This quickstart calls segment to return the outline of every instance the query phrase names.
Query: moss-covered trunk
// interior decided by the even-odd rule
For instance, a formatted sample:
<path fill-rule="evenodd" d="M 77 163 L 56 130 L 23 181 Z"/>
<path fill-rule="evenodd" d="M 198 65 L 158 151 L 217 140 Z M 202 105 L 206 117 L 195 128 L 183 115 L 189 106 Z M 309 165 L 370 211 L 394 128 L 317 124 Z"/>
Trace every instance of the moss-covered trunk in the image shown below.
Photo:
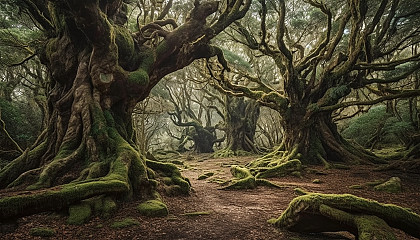
<path fill-rule="evenodd" d="M 336 164 L 352 164 L 374 162 L 382 162 L 376 156 L 360 147 L 354 146 L 340 136 L 334 123 L 333 123 L 329 113 L 319 113 L 311 115 L 303 108 L 299 109 L 295 109 L 283 118 L 281 123 L 284 129 L 282 144 L 272 152 L 262 157 L 251 162 L 248 166 L 255 169 L 255 173 L 265 174 L 265 172 L 273 171 L 277 167 L 291 160 L 297 159 L 306 164 L 322 164 L 327 168 L 332 167 Z"/>
<path fill-rule="evenodd" d="M 4 198 L 0 207 L 3 213 L 1 218 L 17 216 L 39 210 L 40 206 L 46 210 L 56 209 L 76 203 L 86 198 L 102 194 L 121 197 L 135 196 L 144 197 L 151 197 L 152 189 L 148 179 L 145 162 L 134 145 L 131 121 L 132 99 L 118 95 L 108 94 L 106 86 L 108 78 L 100 76 L 101 82 L 94 82 L 95 67 L 106 62 L 107 56 L 95 56 L 94 50 L 86 48 L 80 52 L 66 37 L 54 40 L 55 53 L 47 55 L 51 64 L 53 75 L 53 88 L 49 98 L 49 119 L 48 128 L 38 140 L 38 144 L 32 149 L 13 161 L 0 172 L 0 188 L 11 188 L 15 191 L 22 190 L 32 190 L 35 197 L 29 198 L 12 199 L 14 204 L 8 205 L 8 200 Z M 34 191 L 45 188 L 52 190 L 47 192 Z M 65 62 L 65 65 L 55 65 L 55 62 Z M 74 52 L 79 53 L 74 56 Z"/>
<path fill-rule="evenodd" d="M 147 97 L 152 89 L 164 76 L 188 65 L 198 58 L 219 56 L 223 53 L 216 47 L 209 45 L 209 41 L 234 21 L 244 16 L 251 2 L 238 0 L 229 3 L 229 7 L 224 10 L 221 18 L 210 25 L 205 21 L 207 17 L 218 10 L 219 2 L 203 2 L 195 1 L 194 6 L 185 22 L 179 28 L 174 19 L 158 20 L 139 27 L 138 32 L 132 34 L 127 27 L 128 7 L 129 1 L 114 0 L 100 1 L 89 0 L 85 1 L 68 0 L 64 1 L 20 1 L 16 2 L 31 19 L 37 22 L 44 33 L 36 52 L 47 67 L 50 74 L 50 90 L 48 100 L 48 126 L 31 149 L 26 151 L 0 171 L 0 188 L 5 190 L 0 191 L 0 220 L 11 218 L 42 211 L 58 209 L 76 205 L 70 209 L 70 215 L 77 209 L 95 208 L 102 204 L 104 208 L 109 208 L 110 199 L 135 197 L 144 198 L 159 198 L 153 190 L 159 182 L 151 178 L 161 175 L 172 178 L 174 185 L 179 185 L 183 193 L 189 193 L 189 183 L 181 177 L 176 166 L 149 161 L 150 168 L 157 168 L 156 172 L 147 168 L 146 160 L 139 153 L 135 145 L 131 114 L 136 104 Z M 84 199 L 95 197 L 95 205 Z"/>
<path fill-rule="evenodd" d="M 259 117 L 259 111 L 260 111 L 258 103 L 254 100 L 246 99 L 243 97 L 236 97 L 228 96 L 226 102 L 226 124 L 227 148 L 234 152 L 240 151 L 253 152 L 255 153 L 257 151 L 254 144 L 254 139 L 256 128 L 257 121 Z"/>
<path fill-rule="evenodd" d="M 289 153 L 288 159 L 299 158 L 303 163 L 316 164 L 324 164 L 329 165 L 329 163 L 358 163 L 371 161 L 375 161 L 375 156 L 364 150 L 353 146 L 340 135 L 337 130 L 337 126 L 332 122 L 331 113 L 320 113 L 313 115 L 308 119 L 308 114 L 304 111 L 297 111 L 283 119 L 284 134 L 284 138 L 281 149 Z"/>

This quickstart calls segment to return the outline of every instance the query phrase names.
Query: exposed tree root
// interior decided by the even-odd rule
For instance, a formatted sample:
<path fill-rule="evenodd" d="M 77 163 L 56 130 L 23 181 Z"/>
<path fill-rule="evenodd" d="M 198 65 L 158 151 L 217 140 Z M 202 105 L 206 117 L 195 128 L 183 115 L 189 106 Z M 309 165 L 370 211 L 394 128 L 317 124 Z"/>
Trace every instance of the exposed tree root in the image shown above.
<path fill-rule="evenodd" d="M 230 169 L 232 174 L 236 179 L 233 180 L 231 184 L 220 189 L 227 190 L 252 189 L 256 188 L 258 186 L 265 186 L 277 188 L 284 188 L 284 186 L 281 186 L 267 180 L 258 178 L 257 177 L 252 175 L 250 170 L 247 168 L 234 165 Z"/>
<path fill-rule="evenodd" d="M 291 231 L 311 233 L 323 232 L 348 231 L 357 236 L 357 239 L 369 240 L 378 239 L 396 239 L 391 228 L 398 228 L 411 235 L 418 238 L 420 237 L 420 216 L 408 209 L 391 204 L 385 204 L 347 194 L 335 195 L 337 194 L 329 194 L 309 193 L 309 194 L 297 197 L 289 205 L 289 206 L 278 219 L 269 220 L 278 227 L 285 228 Z"/>
<path fill-rule="evenodd" d="M 165 163 L 151 160 L 147 159 L 146 163 L 149 168 L 149 174 L 150 178 L 155 178 L 159 179 L 162 184 L 161 185 L 163 189 L 168 195 L 172 195 L 189 194 L 191 185 L 188 179 L 183 177 L 182 176 L 177 166 L 171 163 Z"/>
<path fill-rule="evenodd" d="M 252 154 L 253 153 L 242 150 L 239 150 L 235 151 L 230 148 L 226 148 L 217 151 L 212 154 L 212 157 L 215 158 L 226 158 L 238 156 L 247 156 Z"/>

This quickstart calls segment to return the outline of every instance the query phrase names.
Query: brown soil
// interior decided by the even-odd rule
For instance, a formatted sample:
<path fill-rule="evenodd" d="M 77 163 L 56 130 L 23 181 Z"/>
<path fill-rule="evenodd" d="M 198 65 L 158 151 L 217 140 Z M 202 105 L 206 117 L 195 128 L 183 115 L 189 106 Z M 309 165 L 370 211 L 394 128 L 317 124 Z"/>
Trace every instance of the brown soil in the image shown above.
<path fill-rule="evenodd" d="M 313 167 L 327 175 L 311 173 L 304 174 L 302 178 L 292 177 L 270 180 L 286 187 L 282 189 L 277 189 L 266 187 L 259 187 L 253 190 L 229 191 L 221 190 L 218 181 L 230 179 L 229 166 L 235 164 L 243 165 L 254 158 L 249 157 L 218 159 L 212 159 L 205 155 L 195 155 L 185 160 L 182 172 L 184 176 L 189 178 L 193 187 L 193 191 L 190 196 L 164 197 L 170 212 L 169 216 L 162 218 L 151 218 L 140 216 L 135 209 L 138 202 L 122 203 L 117 213 L 110 219 L 93 218 L 87 223 L 81 226 L 67 225 L 65 214 L 45 213 L 26 217 L 19 219 L 17 229 L 10 233 L 0 233 L 0 239 L 43 239 L 29 235 L 29 229 L 36 227 L 46 227 L 55 229 L 57 233 L 52 239 L 195 239 L 302 239 L 354 239 L 354 236 L 346 232 L 309 235 L 294 233 L 279 229 L 267 223 L 268 219 L 278 217 L 296 195 L 293 189 L 299 187 L 315 192 L 330 193 L 348 193 L 386 203 L 391 203 L 410 208 L 420 214 L 420 175 L 389 171 L 385 172 L 375 172 L 373 166 L 355 166 L 348 170 L 341 170 L 335 169 L 325 170 L 320 167 Z M 376 192 L 369 188 L 357 189 L 350 189 L 349 186 L 369 182 L 380 179 L 387 179 L 393 176 L 401 177 L 404 192 L 396 194 Z M 136 218 L 141 224 L 120 229 L 114 229 L 109 226 L 114 222 L 128 217 Z M 197 180 L 198 176 L 207 172 L 213 172 L 215 175 L 205 180 Z M 395 229 L 398 239 L 415 239 L 399 231 Z M 184 215 L 193 212 L 206 212 L 207 214 L 195 216 Z M 13 225 L 4 225 L 1 229 L 13 228 Z M 312 183 L 314 179 L 318 179 L 322 182 L 318 184 Z"/>

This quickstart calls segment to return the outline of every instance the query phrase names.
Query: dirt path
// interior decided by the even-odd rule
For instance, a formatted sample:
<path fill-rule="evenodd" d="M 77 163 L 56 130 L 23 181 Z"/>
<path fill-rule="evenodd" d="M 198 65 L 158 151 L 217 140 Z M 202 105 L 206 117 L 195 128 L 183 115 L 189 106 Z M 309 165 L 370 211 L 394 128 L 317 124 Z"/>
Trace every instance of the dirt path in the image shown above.
<path fill-rule="evenodd" d="M 289 187 L 280 190 L 261 186 L 253 190 L 231 191 L 218 190 L 220 181 L 230 179 L 229 166 L 233 164 L 244 164 L 253 158 L 248 157 L 225 159 L 212 159 L 204 155 L 197 155 L 184 162 L 183 175 L 189 178 L 194 189 L 190 197 L 164 197 L 170 211 L 170 216 L 163 218 L 148 218 L 140 216 L 135 210 L 136 202 L 124 204 L 112 219 L 95 218 L 81 226 L 65 225 L 65 216 L 56 214 L 47 213 L 26 217 L 19 220 L 18 228 L 12 233 L 0 235 L 0 239 L 42 239 L 29 235 L 29 229 L 36 227 L 47 227 L 55 229 L 58 234 L 50 239 L 192 239 L 221 239 L 225 240 L 244 239 L 355 239 L 352 235 L 345 233 L 336 233 L 316 235 L 304 235 L 280 230 L 267 223 L 268 219 L 278 217 L 292 199 L 297 196 L 293 190 L 297 185 L 311 191 L 327 193 L 350 193 L 358 196 L 370 198 L 383 202 L 392 203 L 411 208 L 416 212 L 420 214 L 420 175 L 416 174 L 407 175 L 395 172 L 373 172 L 371 167 L 362 166 L 354 167 L 349 170 L 325 170 L 317 168 L 328 175 L 305 174 L 303 178 L 290 177 L 272 180 Z M 374 192 L 369 189 L 349 189 L 349 185 L 360 184 L 379 179 L 386 179 L 392 176 L 399 176 L 403 182 L 404 192 L 400 194 L 393 194 Z M 109 226 L 115 221 L 127 218 L 131 217 L 139 221 L 139 225 L 115 230 Z M 198 176 L 208 172 L 215 173 L 210 178 L 203 180 L 197 180 Z M 400 239 L 411 239 L 398 232 Z M 202 212 L 202 215 L 188 216 L 194 212 Z M 322 182 L 318 184 L 311 183 L 316 178 Z"/>

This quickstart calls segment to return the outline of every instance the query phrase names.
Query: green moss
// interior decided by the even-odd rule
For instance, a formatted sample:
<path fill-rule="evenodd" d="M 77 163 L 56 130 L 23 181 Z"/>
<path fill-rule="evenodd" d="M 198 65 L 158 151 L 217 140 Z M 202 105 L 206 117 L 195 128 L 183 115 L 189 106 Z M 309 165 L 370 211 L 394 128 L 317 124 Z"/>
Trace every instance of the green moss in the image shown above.
<path fill-rule="evenodd" d="M 362 198 L 347 194 L 331 194 L 310 193 L 297 197 L 291 201 L 288 207 L 275 222 L 277 226 L 291 229 L 299 223 L 299 216 L 302 214 L 315 214 L 319 211 L 325 217 L 341 222 L 351 222 L 358 225 L 368 224 L 364 221 L 372 221 L 368 219 L 361 220 L 356 219 L 361 216 L 360 213 L 379 217 L 392 227 L 398 228 L 414 236 L 418 236 L 418 226 L 420 226 L 420 216 L 408 209 L 391 204 L 383 204 L 376 201 Z M 356 221 L 362 221 L 360 224 Z"/>
<path fill-rule="evenodd" d="M 385 221 L 380 218 L 376 216 L 362 215 L 363 216 L 358 216 L 355 220 L 356 224 L 358 227 L 358 239 L 361 240 L 384 239 L 389 240 L 397 240 L 392 230 Z"/>
<path fill-rule="evenodd" d="M 41 158 L 47 148 L 46 142 L 44 141 L 39 145 L 32 150 L 28 152 L 25 151 L 24 153 L 1 169 L 0 174 L 0 188 L 3 188 L 7 186 L 10 187 L 16 186 L 21 184 L 25 180 L 22 178 L 18 178 L 22 173 L 26 171 L 34 168 L 38 165 Z"/>
<path fill-rule="evenodd" d="M 177 185 L 180 186 L 180 193 L 185 194 L 189 194 L 190 190 L 191 187 L 189 182 L 183 179 L 182 177 L 176 175 L 172 177 L 172 181 Z"/>
<path fill-rule="evenodd" d="M 249 169 L 242 167 L 234 165 L 232 167 L 231 165 L 230 171 L 233 176 L 240 179 L 250 177 L 248 176 L 252 176 L 252 175 Z"/>
<path fill-rule="evenodd" d="M 319 184 L 323 182 L 319 179 L 315 179 L 311 182 L 317 184 Z"/>
<path fill-rule="evenodd" d="M 111 228 L 124 228 L 132 226 L 140 225 L 140 222 L 137 220 L 133 218 L 126 218 L 120 221 L 116 221 L 112 223 Z"/>
<path fill-rule="evenodd" d="M 167 41 L 163 40 L 165 41 L 163 41 L 157 46 L 155 51 L 156 53 L 157 58 L 158 58 L 162 55 L 166 53 L 169 49 L 169 47 Z"/>
<path fill-rule="evenodd" d="M 138 205 L 137 208 L 137 209 L 141 215 L 153 217 L 160 217 L 167 216 L 168 214 L 168 210 L 166 205 L 162 202 L 158 200 L 149 200 L 145 202 Z"/>
<path fill-rule="evenodd" d="M 162 181 L 165 185 L 172 185 L 173 183 L 172 179 L 169 177 L 164 177 L 163 176 Z"/>
<path fill-rule="evenodd" d="M 37 227 L 30 229 L 30 235 L 34 236 L 45 237 L 51 237 L 56 235 L 56 231 L 54 229 L 41 227 Z"/>
<path fill-rule="evenodd" d="M 278 188 L 280 189 L 287 188 L 287 186 L 282 186 L 274 183 L 265 179 L 256 179 L 256 184 L 259 186 L 264 186 Z"/>
<path fill-rule="evenodd" d="M 227 190 L 231 190 L 248 189 L 252 189 L 256 188 L 257 185 L 255 177 L 251 176 L 248 176 L 248 177 L 237 180 L 233 180 L 231 184 L 221 189 Z"/>
<path fill-rule="evenodd" d="M 129 31 L 124 27 L 121 27 L 117 25 L 114 25 L 115 41 L 118 47 L 118 55 L 119 59 L 126 61 L 130 61 L 134 53 L 134 42 Z"/>
<path fill-rule="evenodd" d="M 299 171 L 303 168 L 302 167 L 300 160 L 296 159 L 292 159 L 294 160 L 291 160 L 273 167 L 265 169 L 261 169 L 261 170 L 256 176 L 256 178 L 261 178 L 278 177 L 282 177 L 287 175 L 293 172 Z"/>
<path fill-rule="evenodd" d="M 144 86 L 148 84 L 149 82 L 149 77 L 148 73 L 144 70 L 143 69 L 139 69 L 135 71 L 129 73 L 128 77 L 128 81 L 135 84 Z"/>
<path fill-rule="evenodd" d="M 104 198 L 102 202 L 103 202 L 102 209 L 102 216 L 104 217 L 108 217 L 116 210 L 117 206 L 115 202 L 112 198 L 108 197 L 107 197 L 105 198 Z"/>
<path fill-rule="evenodd" d="M 155 59 L 155 53 L 150 49 L 145 48 L 141 48 L 138 56 L 140 61 L 139 69 L 143 69 L 147 72 L 149 72 L 154 63 Z"/>
<path fill-rule="evenodd" d="M 92 214 L 92 210 L 89 204 L 85 203 L 80 203 L 82 204 L 74 205 L 70 206 L 69 211 L 69 216 L 67 220 L 68 225 L 69 224 L 76 225 L 80 225 L 84 223 L 90 218 Z"/>
<path fill-rule="evenodd" d="M 196 179 L 200 180 L 203 180 L 208 178 L 214 175 L 214 173 L 212 172 L 207 172 L 209 173 L 205 173 L 201 175 Z"/>
<path fill-rule="evenodd" d="M 362 189 L 365 187 L 362 185 L 352 185 L 348 187 L 351 189 Z"/>
<path fill-rule="evenodd" d="M 400 178 L 396 177 L 392 177 L 387 181 L 374 187 L 374 190 L 379 191 L 387 192 L 392 193 L 398 193 L 402 191 Z"/>
<path fill-rule="evenodd" d="M 9 218 L 20 215 L 23 213 L 28 214 L 45 211 L 62 209 L 67 206 L 93 196 L 104 194 L 117 194 L 121 195 L 127 193 L 129 190 L 128 182 L 126 182 L 114 179 L 106 179 L 102 178 L 93 181 L 89 180 L 84 182 L 72 183 L 64 185 L 56 190 L 52 190 L 37 192 L 30 195 L 18 195 L 0 198 L 0 219 Z"/>

